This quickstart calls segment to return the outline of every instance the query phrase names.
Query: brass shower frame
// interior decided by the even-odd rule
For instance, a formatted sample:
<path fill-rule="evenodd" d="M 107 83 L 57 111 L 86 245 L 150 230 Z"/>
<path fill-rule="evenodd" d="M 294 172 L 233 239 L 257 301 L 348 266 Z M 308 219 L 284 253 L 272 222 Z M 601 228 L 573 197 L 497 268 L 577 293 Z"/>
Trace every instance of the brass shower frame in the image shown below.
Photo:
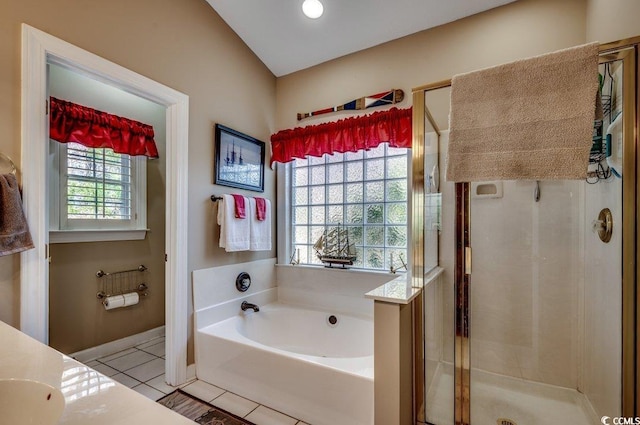
<path fill-rule="evenodd" d="M 640 416 L 640 338 L 636 338 L 640 323 L 637 307 L 640 303 L 640 293 L 636 287 L 637 277 L 640 273 L 640 252 L 636 245 L 639 238 L 637 225 L 640 221 L 640 186 L 637 181 L 637 176 L 640 159 L 638 153 L 638 100 L 640 96 L 640 86 L 637 82 L 637 65 L 640 36 L 600 45 L 600 63 L 623 60 L 623 115 L 625 140 L 623 146 L 623 194 L 622 235 L 627 235 L 622 242 L 622 383 L 622 415 L 629 417 Z M 455 403 L 455 425 L 470 425 L 470 355 L 469 322 L 470 248 L 470 183 L 455 183 L 455 190 L 455 244 L 456 248 L 454 278 L 455 290 L 455 351 L 454 355 Z M 439 136 L 440 131 L 431 113 L 425 105 L 425 93 L 431 91 L 452 86 L 450 79 L 413 88 L 412 208 L 412 286 L 423 287 L 424 279 L 424 152 L 425 118 L 429 122 Z M 414 416 L 416 424 L 426 424 L 424 355 L 424 315 L 422 297 L 413 306 L 414 330 Z"/>

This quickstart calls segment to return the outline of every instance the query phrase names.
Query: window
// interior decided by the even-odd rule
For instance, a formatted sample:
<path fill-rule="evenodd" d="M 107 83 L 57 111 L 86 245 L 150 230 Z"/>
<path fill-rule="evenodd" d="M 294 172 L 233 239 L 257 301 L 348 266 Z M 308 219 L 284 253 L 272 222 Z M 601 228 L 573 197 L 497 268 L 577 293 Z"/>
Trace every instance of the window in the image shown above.
<path fill-rule="evenodd" d="M 69 242 L 107 240 L 142 239 L 146 228 L 146 157 L 142 156 L 132 157 L 128 155 L 115 153 L 109 148 L 89 148 L 76 143 L 58 143 L 52 141 L 53 163 L 51 178 L 51 211 L 50 228 L 53 232 L 51 242 Z"/>
<path fill-rule="evenodd" d="M 407 262 L 408 219 L 407 192 L 408 149 L 404 148 L 393 148 L 384 143 L 374 149 L 352 153 L 337 153 L 319 158 L 297 159 L 291 163 L 291 247 L 294 253 L 299 254 L 301 264 L 322 264 L 316 255 L 313 246 L 327 228 L 339 225 L 348 229 L 349 240 L 356 245 L 357 258 L 353 267 L 368 269 L 388 270 L 393 256 L 393 265 L 398 268 L 401 264 L 400 257 Z"/>

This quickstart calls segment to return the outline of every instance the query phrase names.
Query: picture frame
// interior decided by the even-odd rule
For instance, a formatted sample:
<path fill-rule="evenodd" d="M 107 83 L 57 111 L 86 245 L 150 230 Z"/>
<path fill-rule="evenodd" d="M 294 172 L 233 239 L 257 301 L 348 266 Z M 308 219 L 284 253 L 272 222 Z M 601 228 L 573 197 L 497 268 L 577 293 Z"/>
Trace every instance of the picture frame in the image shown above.
<path fill-rule="evenodd" d="M 265 143 L 259 140 L 220 124 L 215 124 L 215 159 L 214 166 L 215 184 L 260 192 L 264 192 L 264 175 Z"/>

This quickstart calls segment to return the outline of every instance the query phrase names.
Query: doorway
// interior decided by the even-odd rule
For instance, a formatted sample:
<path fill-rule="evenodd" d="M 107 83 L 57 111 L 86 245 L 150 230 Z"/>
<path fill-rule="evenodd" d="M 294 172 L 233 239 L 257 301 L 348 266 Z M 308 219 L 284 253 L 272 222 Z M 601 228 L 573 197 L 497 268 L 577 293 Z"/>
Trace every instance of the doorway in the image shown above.
<path fill-rule="evenodd" d="M 187 380 L 187 346 L 188 322 L 187 285 L 189 281 L 187 269 L 187 232 L 179 230 L 187 228 L 188 130 L 188 96 L 27 25 L 22 25 L 22 156 L 23 172 L 24 207 L 36 249 L 21 253 L 20 281 L 21 285 L 20 329 L 43 343 L 48 343 L 49 294 L 48 289 L 49 267 L 49 238 L 47 172 L 48 144 L 42 142 L 48 140 L 47 94 L 47 64 L 52 63 L 74 70 L 92 79 L 109 84 L 153 102 L 166 108 L 166 184 L 165 267 L 166 379 L 169 384 L 176 385 Z"/>
<path fill-rule="evenodd" d="M 165 278 L 164 274 L 165 230 L 166 122 L 166 108 L 110 85 L 97 81 L 55 64 L 48 64 L 48 91 L 56 109 L 62 108 L 60 101 L 71 102 L 68 108 L 74 111 L 81 109 L 92 117 L 93 110 L 106 112 L 117 117 L 151 126 L 153 130 L 153 142 L 158 152 L 158 158 L 151 159 L 144 155 L 132 156 L 119 154 L 108 148 L 91 148 L 78 143 L 65 143 L 49 140 L 48 186 L 50 227 L 49 310 L 49 345 L 66 354 L 78 353 L 77 360 L 102 355 L 94 348 L 129 336 L 139 343 L 154 336 L 144 332 L 154 330 L 153 335 L 164 331 Z M 129 308 L 106 309 L 98 295 L 103 292 L 105 297 L 122 293 L 137 294 L 137 303 Z M 145 271 L 116 273 L 127 270 L 136 270 L 142 264 Z M 112 344 L 99 350 L 118 350 Z M 98 278 L 99 269 L 109 274 Z M 141 284 L 147 289 L 137 291 Z"/>

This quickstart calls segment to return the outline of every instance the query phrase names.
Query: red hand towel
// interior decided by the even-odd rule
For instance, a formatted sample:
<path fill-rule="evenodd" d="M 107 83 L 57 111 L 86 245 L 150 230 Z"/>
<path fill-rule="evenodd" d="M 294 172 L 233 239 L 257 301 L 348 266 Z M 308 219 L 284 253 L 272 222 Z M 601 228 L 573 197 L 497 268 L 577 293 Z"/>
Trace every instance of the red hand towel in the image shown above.
<path fill-rule="evenodd" d="M 260 221 L 264 221 L 266 218 L 266 202 L 265 198 L 257 197 L 255 197 L 256 205 L 256 211 L 257 219 Z"/>
<path fill-rule="evenodd" d="M 240 219 L 244 219 L 246 217 L 245 202 L 245 198 L 241 195 L 235 194 L 231 194 L 234 198 L 235 204 L 235 217 Z"/>

